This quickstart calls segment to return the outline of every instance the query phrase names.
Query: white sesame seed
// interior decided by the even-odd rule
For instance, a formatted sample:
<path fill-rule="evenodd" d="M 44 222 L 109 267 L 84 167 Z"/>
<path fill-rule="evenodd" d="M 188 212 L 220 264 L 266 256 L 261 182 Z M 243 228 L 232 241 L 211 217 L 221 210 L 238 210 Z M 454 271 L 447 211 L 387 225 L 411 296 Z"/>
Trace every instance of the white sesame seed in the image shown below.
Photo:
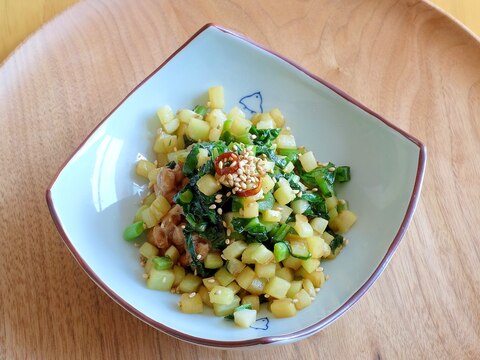
<path fill-rule="evenodd" d="M 189 298 L 192 298 L 196 296 L 196 292 L 193 292 L 189 294 Z"/>
<path fill-rule="evenodd" d="M 227 223 L 224 221 L 223 220 L 222 225 L 225 227 L 227 227 Z"/>
<path fill-rule="evenodd" d="M 209 283 L 215 283 L 216 280 L 213 278 L 211 278 L 207 280 Z"/>
<path fill-rule="evenodd" d="M 145 273 L 141 276 L 145 279 L 148 279 L 148 274 Z"/>
<path fill-rule="evenodd" d="M 328 171 L 332 172 L 335 171 L 335 167 L 330 167 L 329 166 Z"/>
<path fill-rule="evenodd" d="M 223 161 L 220 161 L 218 164 L 219 169 L 223 169 L 223 164 L 224 166 Z"/>
<path fill-rule="evenodd" d="M 346 247 L 349 243 L 349 240 L 348 239 L 344 239 L 343 243 Z"/>
<path fill-rule="evenodd" d="M 271 296 L 269 294 L 265 294 L 264 296 L 265 298 L 269 298 Z"/>
<path fill-rule="evenodd" d="M 231 235 L 231 231 L 228 227 L 226 231 L 227 236 L 230 236 Z"/>
<path fill-rule="evenodd" d="M 256 139 L 258 137 L 256 135 L 252 135 L 251 137 L 252 139 Z"/>
<path fill-rule="evenodd" d="M 199 254 L 195 257 L 199 260 L 202 258 L 201 254 Z"/>
<path fill-rule="evenodd" d="M 229 197 L 231 196 L 231 192 L 227 192 L 226 196 Z"/>
<path fill-rule="evenodd" d="M 221 203 L 222 201 L 222 199 L 217 199 L 219 198 L 215 199 L 215 203 Z"/>
<path fill-rule="evenodd" d="M 312 191 L 316 192 L 317 190 L 318 192 L 318 188 L 313 188 Z"/>
<path fill-rule="evenodd" d="M 209 206 L 209 209 L 216 209 L 216 205 L 214 204 L 213 204 Z"/>
<path fill-rule="evenodd" d="M 293 299 L 292 301 L 293 303 L 297 303 L 300 301 L 297 299 Z"/>
<path fill-rule="evenodd" d="M 236 144 L 234 144 L 233 147 L 234 150 L 238 150 L 238 148 Z"/>
<path fill-rule="evenodd" d="M 233 161 L 231 164 L 231 167 L 235 167 L 237 165 L 237 161 Z"/>
<path fill-rule="evenodd" d="M 185 229 L 186 225 L 185 226 L 184 224 L 180 226 L 182 227 L 180 228 Z"/>
<path fill-rule="evenodd" d="M 218 214 L 221 215 L 222 215 L 223 211 L 222 208 L 218 208 L 217 211 Z"/>
<path fill-rule="evenodd" d="M 225 244 L 229 245 L 230 244 L 230 240 L 228 239 L 226 239 L 225 242 Z"/>

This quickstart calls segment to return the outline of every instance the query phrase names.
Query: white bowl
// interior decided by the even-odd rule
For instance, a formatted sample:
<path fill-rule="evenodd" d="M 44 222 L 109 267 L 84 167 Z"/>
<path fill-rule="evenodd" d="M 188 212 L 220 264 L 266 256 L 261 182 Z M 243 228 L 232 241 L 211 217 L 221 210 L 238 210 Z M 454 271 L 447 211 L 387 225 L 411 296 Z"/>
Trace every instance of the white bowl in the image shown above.
<path fill-rule="evenodd" d="M 426 158 L 426 150 L 424 145 L 336 88 L 286 59 L 239 35 L 209 23 L 201 29 L 139 85 L 103 120 L 62 167 L 47 191 L 47 202 L 56 225 L 70 251 L 94 282 L 126 310 L 157 329 L 191 343 L 219 347 L 235 347 L 296 341 L 318 332 L 338 318 L 364 294 L 384 269 L 398 245 L 412 217 L 421 188 Z M 122 231 L 131 221 L 145 188 L 142 181 L 134 174 L 133 165 L 141 154 L 153 157 L 151 146 L 155 130 L 154 121 L 155 112 L 161 105 L 168 104 L 174 109 L 190 107 L 206 101 L 206 88 L 220 84 L 225 87 L 226 108 L 245 105 L 246 112 L 279 107 L 285 115 L 298 143 L 314 151 L 318 160 L 351 166 L 352 180 L 339 188 L 340 195 L 349 200 L 350 206 L 360 218 L 348 234 L 349 244 L 336 260 L 322 263 L 330 277 L 311 306 L 297 313 L 294 318 L 276 319 L 264 309 L 259 316 L 260 320 L 250 329 L 241 329 L 209 312 L 201 315 L 182 314 L 177 308 L 178 295 L 150 290 L 144 284 L 137 249 L 122 239 Z"/>

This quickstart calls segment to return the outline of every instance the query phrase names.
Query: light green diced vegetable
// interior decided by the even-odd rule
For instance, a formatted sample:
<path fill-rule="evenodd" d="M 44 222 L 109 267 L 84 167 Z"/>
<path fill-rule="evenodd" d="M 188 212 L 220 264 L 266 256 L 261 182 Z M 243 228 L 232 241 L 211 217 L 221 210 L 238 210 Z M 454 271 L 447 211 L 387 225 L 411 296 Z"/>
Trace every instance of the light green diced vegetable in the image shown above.
<path fill-rule="evenodd" d="M 223 265 L 223 259 L 222 259 L 220 254 L 218 253 L 208 253 L 204 260 L 204 267 L 207 269 L 217 269 L 222 267 Z"/>
<path fill-rule="evenodd" d="M 313 236 L 308 238 L 307 239 L 307 243 L 309 252 L 311 253 L 312 257 L 318 259 L 322 257 L 324 252 L 324 244 L 325 242 L 323 238 L 319 236 Z"/>
<path fill-rule="evenodd" d="M 163 134 L 158 135 L 156 139 L 154 144 L 153 149 L 156 153 L 162 153 L 166 154 L 173 151 L 177 146 L 177 136 L 175 135 L 170 135 L 165 133 L 161 133 Z"/>
<path fill-rule="evenodd" d="M 275 121 L 276 127 L 283 127 L 285 123 L 285 121 L 284 117 L 282 113 L 278 108 L 275 108 L 270 111 L 270 114 L 274 121 Z"/>
<path fill-rule="evenodd" d="M 311 280 L 306 278 L 305 277 L 302 281 L 302 286 L 305 291 L 312 297 L 316 297 L 316 293 L 315 288 Z"/>
<path fill-rule="evenodd" d="M 279 300 L 274 300 L 271 305 L 270 309 L 273 315 L 278 318 L 283 318 L 292 317 L 296 315 L 296 308 L 292 300 L 293 299 L 277 299 Z"/>
<path fill-rule="evenodd" d="M 194 111 L 193 111 L 189 109 L 183 109 L 179 111 L 178 110 L 177 116 L 181 123 L 187 124 L 190 123 L 191 119 L 194 118 L 200 120 L 202 119 L 202 116 Z"/>
<path fill-rule="evenodd" d="M 246 264 L 254 264 L 257 262 L 256 261 L 253 255 L 260 246 L 264 246 L 260 243 L 252 243 L 247 246 L 247 248 L 243 251 L 242 256 L 242 262 Z"/>
<path fill-rule="evenodd" d="M 336 196 L 334 195 L 325 199 L 325 203 L 328 211 L 329 211 L 334 208 L 336 208 L 338 204 L 338 200 Z"/>
<path fill-rule="evenodd" d="M 274 196 L 276 200 L 279 204 L 281 206 L 283 206 L 289 203 L 297 197 L 289 185 L 288 184 L 280 187 L 274 192 Z"/>
<path fill-rule="evenodd" d="M 293 299 L 297 293 L 301 290 L 302 290 L 302 280 L 293 280 L 287 293 L 287 297 Z"/>
<path fill-rule="evenodd" d="M 245 267 L 246 265 L 241 261 L 235 258 L 231 258 L 233 259 L 228 260 L 226 264 L 226 267 L 229 273 L 235 276 L 241 272 Z"/>
<path fill-rule="evenodd" d="M 318 218 L 313 218 L 310 222 L 310 224 L 314 230 L 315 231 L 320 234 L 322 234 L 325 230 L 328 224 L 328 220 L 324 219 L 320 217 L 316 217 Z"/>
<path fill-rule="evenodd" d="M 308 273 L 304 275 L 304 277 L 310 280 L 315 288 L 320 288 L 325 282 L 326 281 L 324 272 L 322 271 L 313 271 L 312 273 Z"/>
<path fill-rule="evenodd" d="M 141 245 L 139 249 L 139 253 L 144 257 L 148 259 L 149 258 L 153 258 L 153 257 L 158 255 L 159 253 L 159 249 L 155 246 L 147 242 L 145 242 L 145 243 Z"/>
<path fill-rule="evenodd" d="M 234 315 L 234 321 L 236 325 L 242 328 L 248 328 L 257 321 L 256 320 L 257 311 L 252 309 L 251 310 L 247 309 L 246 309 L 234 312 L 233 317 Z"/>
<path fill-rule="evenodd" d="M 177 163 L 181 162 L 184 163 L 189 153 L 189 151 L 187 150 L 177 150 L 179 151 L 170 152 L 167 154 L 167 158 L 168 162 L 169 162 L 173 161 Z"/>
<path fill-rule="evenodd" d="M 337 233 L 338 233 L 342 234 L 347 232 L 355 222 L 356 222 L 357 218 L 356 214 L 349 210 L 345 210 L 338 214 L 333 220 L 329 222 L 331 229 Z"/>
<path fill-rule="evenodd" d="M 166 215 L 171 208 L 171 206 L 164 196 L 160 195 L 159 194 L 155 200 L 154 200 L 150 206 L 150 209 L 157 221 L 157 223 Z"/>
<path fill-rule="evenodd" d="M 283 172 L 287 174 L 291 173 L 294 169 L 294 164 L 291 162 L 290 162 L 284 167 Z"/>
<path fill-rule="evenodd" d="M 313 230 L 311 226 L 308 222 L 308 221 L 299 220 L 298 216 L 304 216 L 302 215 L 297 214 L 296 217 L 296 221 L 294 227 L 295 231 L 297 232 L 300 237 L 305 238 L 313 236 Z"/>
<path fill-rule="evenodd" d="M 244 204 L 243 213 L 243 217 L 246 218 L 251 218 L 258 217 L 259 213 L 259 208 L 258 203 L 254 201 L 255 202 L 247 202 Z"/>
<path fill-rule="evenodd" d="M 226 305 L 213 303 L 213 307 L 215 315 L 223 317 L 229 315 L 233 314 L 236 307 L 237 308 L 240 304 L 240 297 L 236 295 L 235 295 L 233 300 L 231 303 Z"/>
<path fill-rule="evenodd" d="M 201 284 L 202 284 L 202 280 L 200 277 L 190 273 L 188 273 L 179 284 L 178 288 L 181 293 L 189 293 L 196 292 Z"/>
<path fill-rule="evenodd" d="M 184 267 L 178 265 L 174 265 L 172 271 L 173 269 L 173 271 L 175 278 L 173 285 L 173 286 L 177 287 L 184 278 L 186 273 L 186 272 Z"/>
<path fill-rule="evenodd" d="M 259 311 L 260 307 L 260 300 L 258 295 L 247 295 L 243 297 L 241 301 L 242 304 L 250 304 L 252 309 Z"/>
<path fill-rule="evenodd" d="M 266 285 L 268 279 L 255 277 L 252 281 L 250 285 L 247 289 L 247 291 L 251 294 L 256 295 L 260 295 L 264 293 L 264 289 Z"/>
<path fill-rule="evenodd" d="M 156 270 L 154 266 L 150 270 L 148 278 L 146 283 L 147 287 L 151 289 L 165 291 L 169 291 L 171 288 L 175 279 L 175 276 L 172 270 Z"/>
<path fill-rule="evenodd" d="M 207 115 L 205 119 L 209 124 L 212 130 L 218 130 L 222 131 L 224 123 L 227 119 L 227 117 L 223 111 L 219 109 L 214 109 L 208 114 Z"/>
<path fill-rule="evenodd" d="M 286 297 L 287 292 L 290 287 L 290 282 L 283 279 L 279 277 L 275 276 L 275 277 L 269 279 L 269 280 L 265 287 L 265 293 L 273 297 L 278 299 L 282 299 Z"/>
<path fill-rule="evenodd" d="M 283 267 L 281 268 L 276 270 L 276 276 L 290 282 L 294 280 L 294 270 L 288 267 Z M 301 260 L 300 262 L 300 267 L 301 265 Z M 298 260 L 300 259 L 295 259 Z"/>
<path fill-rule="evenodd" d="M 321 236 L 325 241 L 325 242 L 328 246 L 334 238 L 334 236 L 333 236 L 327 232 L 323 232 Z"/>
<path fill-rule="evenodd" d="M 224 108 L 224 90 L 223 86 L 213 86 L 208 89 L 209 103 L 209 107 L 213 109 L 220 109 Z"/>
<path fill-rule="evenodd" d="M 235 278 L 225 267 L 221 267 L 215 274 L 214 276 L 217 281 L 223 286 L 226 286 L 232 282 Z"/>
<path fill-rule="evenodd" d="M 305 270 L 307 273 L 311 273 L 315 271 L 320 265 L 320 260 L 312 257 L 306 260 L 302 260 L 302 266 Z"/>
<path fill-rule="evenodd" d="M 204 285 L 207 289 L 209 291 L 213 289 L 213 287 L 218 286 L 220 286 L 220 283 L 213 277 L 208 277 L 210 278 L 205 278 L 202 280 Z"/>
<path fill-rule="evenodd" d="M 241 289 L 241 287 L 234 281 L 232 282 L 226 286 L 228 288 L 232 290 L 234 294 L 237 294 Z"/>
<path fill-rule="evenodd" d="M 223 251 L 223 255 L 225 259 L 230 260 L 234 259 L 240 256 L 248 246 L 244 241 L 239 240 L 232 243 L 226 247 Z"/>
<path fill-rule="evenodd" d="M 179 307 L 182 312 L 190 314 L 201 313 L 203 312 L 203 302 L 200 294 L 195 294 L 191 293 L 191 294 L 184 293 L 181 297 L 179 304 Z"/>
<path fill-rule="evenodd" d="M 298 199 L 293 201 L 292 201 L 290 205 L 292 209 L 295 214 L 303 214 L 310 206 L 310 204 L 308 202 L 308 201 L 302 199 Z"/>
<path fill-rule="evenodd" d="M 257 129 L 263 130 L 266 129 L 272 129 L 276 127 L 276 125 L 273 119 L 265 119 L 260 121 L 256 124 Z"/>
<path fill-rule="evenodd" d="M 180 256 L 180 254 L 177 248 L 173 245 L 172 245 L 166 250 L 165 255 L 171 258 L 173 263 L 176 264 Z"/>
<path fill-rule="evenodd" d="M 247 266 L 237 275 L 236 280 L 240 287 L 244 289 L 248 289 L 256 275 L 254 271 L 248 266 Z"/>
<path fill-rule="evenodd" d="M 248 133 L 248 131 L 252 124 L 251 123 L 248 119 L 238 117 L 238 118 L 233 121 L 230 131 L 233 135 L 239 137 L 243 135 Z"/>
<path fill-rule="evenodd" d="M 148 178 L 148 173 L 152 170 L 156 168 L 156 166 L 151 162 L 147 160 L 143 160 L 143 159 L 137 162 L 135 170 L 137 175 L 141 176 L 145 178 Z"/>
<path fill-rule="evenodd" d="M 202 120 L 194 118 L 192 118 L 189 123 L 187 129 L 187 133 L 188 137 L 195 141 L 204 140 L 208 140 L 210 129 L 210 125 L 206 122 Z"/>
<path fill-rule="evenodd" d="M 261 183 L 262 189 L 265 194 L 269 192 L 270 190 L 274 188 L 275 184 L 275 183 L 272 178 L 268 175 L 264 175 L 266 176 L 261 177 Z"/>
<path fill-rule="evenodd" d="M 292 135 L 287 135 L 281 134 L 277 137 L 276 141 L 278 150 L 279 149 L 295 149 L 297 148 L 294 136 Z"/>
<path fill-rule="evenodd" d="M 157 115 L 161 124 L 162 125 L 167 123 L 173 120 L 174 116 L 173 112 L 170 106 L 166 105 L 161 107 L 160 107 L 157 112 Z"/>
<path fill-rule="evenodd" d="M 257 263 L 255 266 L 255 272 L 259 278 L 263 278 L 268 279 L 274 276 L 275 276 L 276 267 L 276 263 L 261 264 Z"/>
<path fill-rule="evenodd" d="M 209 293 L 210 300 L 212 304 L 219 304 L 226 305 L 230 304 L 234 301 L 234 297 L 235 295 L 232 290 L 226 287 L 222 286 L 215 286 Z"/>
<path fill-rule="evenodd" d="M 133 221 L 135 222 L 142 221 L 142 214 L 143 210 L 147 209 L 150 206 L 145 204 L 146 205 L 143 205 L 137 210 Z"/>
<path fill-rule="evenodd" d="M 285 260 L 283 262 L 284 267 L 290 268 L 294 270 L 296 270 L 300 268 L 301 266 L 301 259 L 296 258 L 292 256 L 290 256 Z"/>
<path fill-rule="evenodd" d="M 299 156 L 299 160 L 305 172 L 309 172 L 317 168 L 317 162 L 312 151 L 309 151 L 305 153 L 300 155 Z"/>
<path fill-rule="evenodd" d="M 282 218 L 282 213 L 278 210 L 269 209 L 269 210 L 264 211 L 262 215 L 262 220 L 268 222 L 280 222 Z"/>
<path fill-rule="evenodd" d="M 214 195 L 216 193 L 220 190 L 222 186 L 215 177 L 210 174 L 206 174 L 199 179 L 196 184 L 197 184 L 199 190 L 204 194 L 208 196 Z"/>
<path fill-rule="evenodd" d="M 262 264 L 266 264 L 273 261 L 274 260 L 274 256 L 273 252 L 268 249 L 265 245 L 261 244 L 252 254 L 252 259 L 256 262 L 254 263 Z"/>
<path fill-rule="evenodd" d="M 162 125 L 163 130 L 168 134 L 173 134 L 179 128 L 180 122 L 178 118 L 174 118 L 174 119 Z"/>
<path fill-rule="evenodd" d="M 310 295 L 303 289 L 301 289 L 294 297 L 297 301 L 295 302 L 295 306 L 297 310 L 300 310 L 311 305 L 312 300 L 311 299 Z"/>

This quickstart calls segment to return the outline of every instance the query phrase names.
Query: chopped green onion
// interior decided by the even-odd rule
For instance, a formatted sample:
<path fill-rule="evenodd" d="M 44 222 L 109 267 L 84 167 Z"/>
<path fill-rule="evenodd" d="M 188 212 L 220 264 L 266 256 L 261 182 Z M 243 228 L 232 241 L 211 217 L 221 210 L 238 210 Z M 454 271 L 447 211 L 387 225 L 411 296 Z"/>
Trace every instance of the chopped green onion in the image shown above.
<path fill-rule="evenodd" d="M 282 224 L 275 232 L 272 236 L 272 240 L 275 242 L 278 242 L 283 241 L 288 234 L 292 228 L 290 225 L 286 224 Z"/>
<path fill-rule="evenodd" d="M 137 238 L 143 233 L 144 229 L 144 222 L 142 221 L 138 221 L 126 227 L 123 234 L 124 239 L 128 241 L 131 241 Z"/>
<path fill-rule="evenodd" d="M 196 113 L 202 115 L 200 116 L 205 116 L 207 112 L 207 108 L 204 106 L 200 105 L 196 105 L 193 111 Z"/>
<path fill-rule="evenodd" d="M 288 245 L 284 242 L 276 242 L 274 246 L 274 253 L 275 261 L 278 263 L 284 260 L 288 257 L 290 252 L 289 251 Z"/>
<path fill-rule="evenodd" d="M 342 183 L 343 182 L 347 182 L 351 179 L 350 172 L 350 167 L 348 166 L 340 166 L 335 169 L 336 174 L 336 180 L 337 180 Z"/>
<path fill-rule="evenodd" d="M 316 181 L 319 188 L 323 196 L 324 195 L 326 197 L 331 197 L 333 194 L 333 189 L 332 185 L 327 182 L 328 181 L 323 178 L 316 178 Z"/>
<path fill-rule="evenodd" d="M 253 309 L 252 308 L 251 304 L 244 304 L 235 308 L 234 311 L 235 312 L 248 309 L 249 310 Z M 225 320 L 234 320 L 234 316 L 235 315 L 231 314 L 224 317 Z"/>
<path fill-rule="evenodd" d="M 173 263 L 172 259 L 168 256 L 158 257 L 159 256 L 152 258 L 152 262 L 156 270 L 164 270 L 171 269 L 173 265 Z"/>
<path fill-rule="evenodd" d="M 187 189 L 180 194 L 179 198 L 181 202 L 186 204 L 190 203 L 193 198 L 193 194 L 191 190 Z"/>

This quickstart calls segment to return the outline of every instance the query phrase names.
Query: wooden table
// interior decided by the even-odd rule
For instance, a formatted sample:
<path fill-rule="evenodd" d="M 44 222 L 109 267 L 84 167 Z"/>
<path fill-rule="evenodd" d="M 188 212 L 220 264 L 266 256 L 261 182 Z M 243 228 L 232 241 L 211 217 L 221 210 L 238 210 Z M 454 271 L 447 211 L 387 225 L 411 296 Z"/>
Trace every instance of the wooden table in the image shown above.
<path fill-rule="evenodd" d="M 0 122 L 1 126 L 0 229 L 2 236 L 0 255 L 0 358 L 80 358 L 95 359 L 144 358 L 213 359 L 262 358 L 269 359 L 358 358 L 449 359 L 480 358 L 480 238 L 478 234 L 480 191 L 480 44 L 456 24 L 424 3 L 414 0 L 323 0 L 279 4 L 275 1 L 127 1 L 87 1 L 78 4 L 48 24 L 18 49 L 0 69 Z M 181 342 L 150 328 L 123 310 L 93 284 L 67 251 L 50 218 L 45 201 L 45 189 L 61 164 L 98 122 L 139 82 L 200 27 L 207 22 L 216 22 L 240 32 L 292 59 L 337 86 L 426 143 L 429 157 L 422 196 L 410 228 L 390 265 L 369 292 L 345 315 L 325 330 L 299 343 L 266 349 L 260 353 L 207 349 Z"/>

